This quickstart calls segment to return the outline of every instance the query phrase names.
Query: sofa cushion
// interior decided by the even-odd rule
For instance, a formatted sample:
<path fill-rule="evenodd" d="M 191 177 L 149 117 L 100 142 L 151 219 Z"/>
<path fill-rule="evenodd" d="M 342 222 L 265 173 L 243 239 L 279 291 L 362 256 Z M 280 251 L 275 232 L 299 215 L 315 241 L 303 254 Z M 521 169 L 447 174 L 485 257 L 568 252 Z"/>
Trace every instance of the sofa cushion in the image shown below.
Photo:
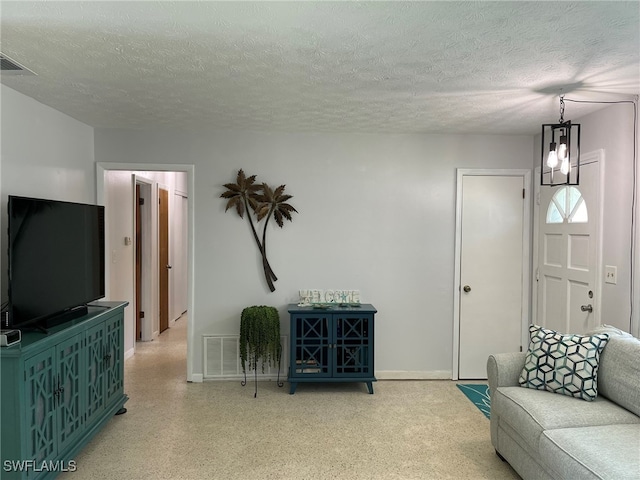
<path fill-rule="evenodd" d="M 599 392 L 603 395 L 639 416 L 640 416 L 640 340 L 633 337 L 622 337 L 612 336 L 609 342 L 601 354 L 598 381 Z"/>
<path fill-rule="evenodd" d="M 514 430 L 518 432 L 532 450 L 537 453 L 540 436 L 543 431 L 549 429 L 622 424 L 640 424 L 640 418 L 627 410 L 600 396 L 592 402 L 584 402 L 568 396 L 558 395 L 545 391 L 516 387 L 499 387 L 496 392 L 491 392 L 492 413 L 496 413 L 500 423 L 505 422 Z"/>
<path fill-rule="evenodd" d="M 539 453 L 549 467 L 559 478 L 602 479 L 622 480 L 627 479 L 638 479 L 640 474 L 640 423 L 631 425 L 614 425 L 548 430 L 543 433 L 540 439 Z"/>
<path fill-rule="evenodd" d="M 600 354 L 607 343 L 609 334 L 587 335 L 579 335 L 563 334 L 535 325 L 530 325 L 530 341 L 524 366 L 519 379 L 520 386 L 548 391 L 592 401 L 597 397 L 597 378 Z"/>

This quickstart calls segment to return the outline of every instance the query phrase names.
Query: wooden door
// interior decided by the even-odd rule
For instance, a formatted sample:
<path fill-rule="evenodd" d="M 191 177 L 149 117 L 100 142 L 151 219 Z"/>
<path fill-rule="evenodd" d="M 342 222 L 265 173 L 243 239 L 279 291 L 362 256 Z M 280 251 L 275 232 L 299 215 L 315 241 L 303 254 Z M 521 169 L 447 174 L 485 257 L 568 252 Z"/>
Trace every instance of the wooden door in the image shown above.
<path fill-rule="evenodd" d="M 459 323 L 459 352 L 458 379 L 486 379 L 486 363 L 489 354 L 519 351 L 521 346 L 524 286 L 523 281 L 525 210 L 524 198 L 525 180 L 523 176 L 481 175 L 467 175 L 462 177 Z"/>
<path fill-rule="evenodd" d="M 169 318 L 169 271 L 171 267 L 169 260 L 169 193 L 167 189 L 159 188 L 159 251 L 159 331 L 161 333 L 168 328 Z"/>

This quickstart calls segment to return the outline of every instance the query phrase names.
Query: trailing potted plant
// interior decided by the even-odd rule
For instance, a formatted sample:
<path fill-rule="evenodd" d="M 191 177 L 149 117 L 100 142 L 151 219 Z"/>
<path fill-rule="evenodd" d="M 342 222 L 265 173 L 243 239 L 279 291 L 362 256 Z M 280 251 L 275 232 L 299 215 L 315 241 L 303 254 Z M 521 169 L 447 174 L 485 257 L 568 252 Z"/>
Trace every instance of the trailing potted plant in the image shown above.
<path fill-rule="evenodd" d="M 246 369 L 254 370 L 255 382 L 254 398 L 257 396 L 257 370 L 259 360 L 262 365 L 262 372 L 264 373 L 265 364 L 278 367 L 278 376 L 277 383 L 280 388 L 284 385 L 279 379 L 282 350 L 280 339 L 280 324 L 279 313 L 275 307 L 267 306 L 253 306 L 244 308 L 241 314 L 240 335 L 240 356 L 244 379 L 241 386 L 246 386 Z"/>

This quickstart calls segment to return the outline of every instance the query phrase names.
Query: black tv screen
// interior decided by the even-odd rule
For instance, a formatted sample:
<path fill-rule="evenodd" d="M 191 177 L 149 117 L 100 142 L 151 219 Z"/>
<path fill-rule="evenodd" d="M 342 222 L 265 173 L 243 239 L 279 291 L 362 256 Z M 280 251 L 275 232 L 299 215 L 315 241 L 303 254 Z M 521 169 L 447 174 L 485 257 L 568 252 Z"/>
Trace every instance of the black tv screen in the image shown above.
<path fill-rule="evenodd" d="M 13 196 L 8 197 L 9 252 L 9 323 L 14 328 L 45 321 L 80 307 L 105 296 L 105 253 L 104 210 L 102 206 Z"/>

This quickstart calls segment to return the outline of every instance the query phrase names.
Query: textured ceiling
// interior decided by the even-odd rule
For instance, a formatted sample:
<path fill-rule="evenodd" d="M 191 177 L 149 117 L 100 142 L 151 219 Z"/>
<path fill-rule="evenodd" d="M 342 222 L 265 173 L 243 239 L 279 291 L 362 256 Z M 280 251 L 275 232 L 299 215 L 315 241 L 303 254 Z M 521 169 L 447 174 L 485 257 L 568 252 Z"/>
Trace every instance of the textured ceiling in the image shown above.
<path fill-rule="evenodd" d="M 1 75 L 1 83 L 92 126 L 122 128 L 232 128 L 291 131 L 537 133 L 541 123 L 558 121 L 559 93 L 581 100 L 624 100 L 640 93 L 640 2 L 94 2 L 0 2 L 0 51 L 38 74 L 34 76 Z M 566 103 L 565 119 L 575 119 L 603 105 Z"/>

